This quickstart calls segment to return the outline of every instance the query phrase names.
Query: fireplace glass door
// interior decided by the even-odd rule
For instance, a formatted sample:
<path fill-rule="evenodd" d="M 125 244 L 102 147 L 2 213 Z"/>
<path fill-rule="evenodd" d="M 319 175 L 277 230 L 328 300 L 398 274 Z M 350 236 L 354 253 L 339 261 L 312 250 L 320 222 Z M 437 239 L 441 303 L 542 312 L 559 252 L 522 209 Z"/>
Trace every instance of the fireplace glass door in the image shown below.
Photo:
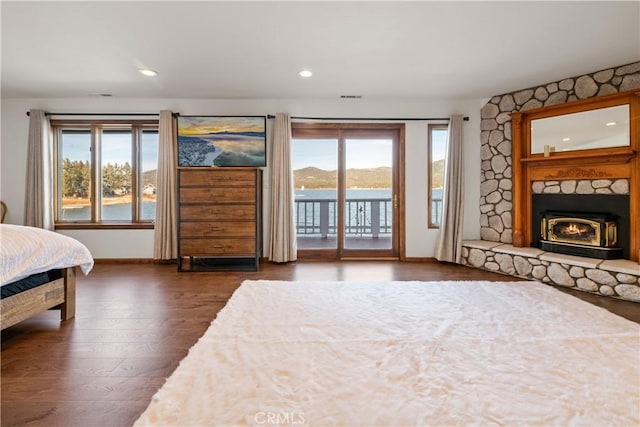
<path fill-rule="evenodd" d="M 541 234 L 540 247 L 544 250 L 572 255 L 594 257 L 594 258 L 613 259 L 621 257 L 623 253 L 622 248 L 617 247 L 618 242 L 616 217 L 610 214 L 580 213 L 566 213 L 547 211 L 542 217 L 540 230 Z"/>
<path fill-rule="evenodd" d="M 555 218 L 547 220 L 547 239 L 551 241 L 598 246 L 600 245 L 600 227 L 597 222 L 576 218 Z"/>

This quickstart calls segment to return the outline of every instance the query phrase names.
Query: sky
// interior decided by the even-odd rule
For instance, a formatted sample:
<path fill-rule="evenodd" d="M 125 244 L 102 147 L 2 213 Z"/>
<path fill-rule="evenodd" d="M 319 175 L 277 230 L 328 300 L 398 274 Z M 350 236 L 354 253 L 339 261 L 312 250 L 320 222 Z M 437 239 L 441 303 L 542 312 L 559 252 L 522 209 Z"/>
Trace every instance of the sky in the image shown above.
<path fill-rule="evenodd" d="M 266 125 L 266 118 L 262 116 L 249 117 L 222 116 L 209 117 L 205 116 L 178 116 L 178 131 L 180 135 L 201 135 L 210 133 L 225 132 L 250 132 L 265 133 Z"/>
<path fill-rule="evenodd" d="M 292 155 L 292 168 L 295 170 L 311 166 L 326 170 L 337 170 L 337 139 L 295 139 L 293 144 Z M 392 167 L 392 159 L 391 140 L 347 140 L 346 149 L 346 155 L 347 169 L 352 168 L 372 168 L 384 166 Z"/>
<path fill-rule="evenodd" d="M 434 129 L 432 132 L 432 151 L 433 149 L 432 157 L 433 155 L 432 162 L 444 159 L 447 142 L 448 129 Z"/>
<path fill-rule="evenodd" d="M 132 159 L 131 148 L 131 136 L 128 134 L 109 134 L 103 136 L 101 154 L 103 163 L 114 163 L 123 164 L 128 161 L 131 165 Z M 91 137 L 89 133 L 84 134 L 73 134 L 65 133 L 63 136 L 63 158 L 68 158 L 73 161 L 78 160 L 86 161 L 91 159 L 90 146 Z M 157 169 L 158 133 L 153 133 L 143 132 L 141 153 L 142 157 L 142 171 Z"/>
<path fill-rule="evenodd" d="M 337 139 L 294 139 L 292 154 L 292 169 L 296 170 L 311 166 L 326 170 L 337 170 Z M 391 140 L 359 140 L 347 140 L 346 149 L 346 167 L 355 169 L 374 168 L 383 166 L 392 167 L 392 155 Z M 433 161 L 444 159 L 445 153 L 447 130 L 433 132 Z"/>

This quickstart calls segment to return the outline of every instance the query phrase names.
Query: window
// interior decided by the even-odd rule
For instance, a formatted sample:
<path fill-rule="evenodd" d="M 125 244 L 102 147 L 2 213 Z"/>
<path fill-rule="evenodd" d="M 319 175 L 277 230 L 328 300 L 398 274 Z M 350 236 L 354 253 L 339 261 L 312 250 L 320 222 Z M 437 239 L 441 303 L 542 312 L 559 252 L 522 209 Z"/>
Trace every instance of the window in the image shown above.
<path fill-rule="evenodd" d="M 429 228 L 438 228 L 441 221 L 445 158 L 448 134 L 448 126 L 440 124 L 432 124 L 428 126 L 428 177 L 429 181 L 428 188 L 428 224 Z"/>
<path fill-rule="evenodd" d="M 56 227 L 83 227 L 87 228 L 116 227 L 150 228 L 155 217 L 156 193 L 156 176 L 158 149 L 158 136 L 157 121 L 111 121 L 75 121 L 71 123 L 60 121 L 52 121 L 54 135 L 56 180 L 55 193 L 55 213 Z"/>

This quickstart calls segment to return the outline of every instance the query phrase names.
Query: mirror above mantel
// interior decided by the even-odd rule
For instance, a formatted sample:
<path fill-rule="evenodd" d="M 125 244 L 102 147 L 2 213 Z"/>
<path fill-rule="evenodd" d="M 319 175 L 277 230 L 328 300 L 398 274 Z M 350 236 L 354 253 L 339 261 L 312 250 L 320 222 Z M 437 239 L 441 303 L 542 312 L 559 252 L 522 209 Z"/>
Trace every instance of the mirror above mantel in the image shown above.
<path fill-rule="evenodd" d="M 640 117 L 640 89 L 617 94 L 598 97 L 519 112 L 512 113 L 512 183 L 513 191 L 512 238 L 514 246 L 525 247 L 531 246 L 533 230 L 532 219 L 532 184 L 537 181 L 592 180 L 624 180 L 629 183 L 629 218 L 640 218 Z M 630 225 L 630 259 L 640 263 L 640 221 L 633 220 Z"/>
<path fill-rule="evenodd" d="M 624 104 L 610 107 L 589 110 L 531 120 L 530 128 L 531 132 L 531 154 L 539 154 L 570 151 L 616 147 L 630 147 L 630 139 L 629 104 Z"/>

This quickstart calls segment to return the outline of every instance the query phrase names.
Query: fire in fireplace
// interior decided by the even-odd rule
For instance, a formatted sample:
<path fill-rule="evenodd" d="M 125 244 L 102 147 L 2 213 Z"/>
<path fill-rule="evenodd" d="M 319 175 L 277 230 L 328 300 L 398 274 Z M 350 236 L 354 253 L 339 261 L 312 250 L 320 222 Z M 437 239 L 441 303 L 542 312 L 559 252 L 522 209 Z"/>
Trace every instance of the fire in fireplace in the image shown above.
<path fill-rule="evenodd" d="M 623 249 L 618 247 L 617 225 L 616 216 L 609 214 L 575 213 L 571 212 L 544 211 L 541 222 L 541 237 L 540 241 L 541 249 L 554 252 L 605 259 L 623 258 Z"/>

